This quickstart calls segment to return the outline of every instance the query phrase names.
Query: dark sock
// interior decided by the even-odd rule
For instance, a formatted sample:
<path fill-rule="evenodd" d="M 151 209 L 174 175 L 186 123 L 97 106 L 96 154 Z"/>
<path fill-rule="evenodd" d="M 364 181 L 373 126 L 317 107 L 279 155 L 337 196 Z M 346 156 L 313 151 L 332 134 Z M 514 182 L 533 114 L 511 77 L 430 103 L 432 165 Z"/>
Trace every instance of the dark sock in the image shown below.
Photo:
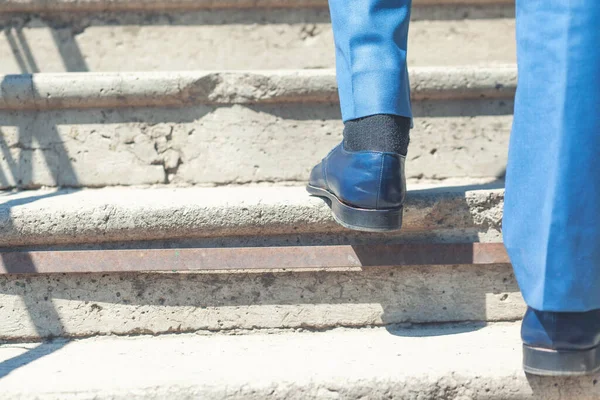
<path fill-rule="evenodd" d="M 406 156 L 410 139 L 409 135 L 411 124 L 410 118 L 386 114 L 378 114 L 362 118 L 346 121 L 343 134 L 344 138 L 344 148 L 349 151 L 372 151 L 393 152 Z"/>

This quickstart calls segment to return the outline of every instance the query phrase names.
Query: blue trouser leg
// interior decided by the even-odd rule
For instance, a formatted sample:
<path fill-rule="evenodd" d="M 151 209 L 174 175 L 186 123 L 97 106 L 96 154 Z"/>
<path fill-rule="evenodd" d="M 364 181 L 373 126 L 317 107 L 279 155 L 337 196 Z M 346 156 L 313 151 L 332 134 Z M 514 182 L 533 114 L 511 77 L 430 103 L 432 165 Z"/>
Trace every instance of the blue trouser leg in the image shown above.
<path fill-rule="evenodd" d="M 503 227 L 505 243 L 524 297 L 529 306 L 540 311 L 579 312 L 600 308 L 600 24 L 600 2 L 596 0 L 517 0 L 517 30 L 519 78 L 507 173 L 505 210 Z"/>
<path fill-rule="evenodd" d="M 392 114 L 412 118 L 411 109 L 407 65 L 407 39 L 410 16 L 411 0 L 329 0 L 336 48 L 336 68 L 343 121 L 378 114 Z"/>

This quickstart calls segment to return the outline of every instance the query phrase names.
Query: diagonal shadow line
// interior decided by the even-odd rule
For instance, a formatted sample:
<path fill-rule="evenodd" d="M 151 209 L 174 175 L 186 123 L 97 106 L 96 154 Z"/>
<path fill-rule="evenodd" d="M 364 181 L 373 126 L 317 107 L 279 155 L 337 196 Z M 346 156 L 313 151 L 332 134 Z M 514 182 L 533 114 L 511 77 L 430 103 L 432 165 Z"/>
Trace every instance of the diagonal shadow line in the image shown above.
<path fill-rule="evenodd" d="M 43 131 L 39 129 L 35 129 L 36 125 L 31 125 L 28 121 L 27 125 L 21 124 L 18 128 L 18 142 L 21 147 L 17 163 L 9 153 L 7 159 L 15 182 L 24 181 L 27 186 L 33 178 L 33 165 L 34 151 L 31 143 L 35 137 L 39 142 L 39 136 Z M 51 301 L 34 304 L 33 300 L 34 296 L 23 295 L 22 298 L 28 311 L 30 319 L 38 337 L 50 336 L 47 331 L 52 331 L 56 335 L 61 336 L 65 330 L 58 312 Z M 46 342 L 16 357 L 0 362 L 0 379 L 8 375 L 15 370 L 57 351 L 69 343 L 69 341 L 62 341 L 57 343 L 50 343 Z M 61 185 L 61 167 L 71 180 L 77 183 L 77 176 L 59 134 L 56 125 L 52 124 L 49 131 L 58 160 L 58 168 L 52 168 L 51 161 L 48 157 L 47 152 L 42 152 L 46 163 L 54 178 L 57 185 Z M 57 192 L 39 196 L 32 196 L 28 198 L 16 200 L 12 203 L 6 204 L 9 214 L 11 207 L 21 204 L 25 204 L 41 198 L 54 196 L 62 194 Z M 37 68 L 26 39 L 22 34 L 17 35 L 26 54 L 27 61 L 32 65 L 33 72 L 37 72 Z M 36 266 L 27 253 L 19 259 L 20 267 L 32 272 L 36 272 Z M 14 49 L 18 49 L 16 41 L 7 33 L 10 42 Z M 7 265 L 8 272 L 17 270 L 15 265 Z M 21 58 L 20 63 L 22 69 L 26 68 L 25 60 Z M 0 134 L 4 143 L 4 132 L 0 132 Z M 35 92 L 35 87 L 32 83 L 32 88 Z M 3 153 L 8 150 L 3 147 Z"/>
<path fill-rule="evenodd" d="M 430 188 L 424 189 L 411 190 L 409 193 L 416 194 L 451 193 L 465 193 L 469 191 L 482 190 L 493 190 L 504 189 L 505 185 L 504 177 L 506 173 L 506 168 L 503 168 L 499 173 L 495 180 L 489 182 L 483 183 L 465 185 L 457 186 L 438 186 Z"/>
<path fill-rule="evenodd" d="M 34 114 L 33 128 L 26 134 L 20 128 L 20 137 L 29 142 L 27 148 L 31 148 L 31 140 L 35 139 L 40 142 L 39 134 L 44 134 L 46 141 L 52 142 L 52 147 L 57 157 L 57 166 L 53 169 L 52 160 L 48 158 L 48 151 L 42 151 L 48 169 L 53 176 L 54 181 L 57 186 L 78 186 L 78 178 L 71 161 L 68 152 L 60 135 L 56 124 L 51 124 L 47 130 L 38 129 L 38 114 Z M 64 42 L 60 37 L 56 31 L 52 30 L 53 38 L 63 60 L 63 62 L 68 72 L 85 72 L 89 70 L 80 49 L 73 37 L 68 37 Z M 18 37 L 25 54 L 31 58 L 30 63 L 35 68 L 35 72 L 39 72 L 34 60 L 27 40 L 21 31 L 17 31 Z M 31 88 L 34 94 L 41 96 L 33 80 L 31 82 Z M 26 182 L 32 179 L 30 164 L 28 179 L 24 179 Z M 33 151 L 31 154 L 33 160 Z"/>
<path fill-rule="evenodd" d="M 9 185 L 8 177 L 5 173 L 4 169 L 0 167 L 0 187 L 8 187 Z M 4 154 L 5 158 L 9 163 L 9 166 L 11 160 L 10 155 L 7 157 L 4 146 L 3 147 L 0 143 L 0 148 Z M 0 131 L 0 140 L 3 139 L 3 134 L 1 130 Z"/>
<path fill-rule="evenodd" d="M 81 51 L 73 35 L 69 32 L 65 35 L 64 31 L 60 32 L 54 29 L 51 30 L 52 37 L 59 52 L 63 62 L 66 72 L 88 72 L 89 68 Z"/>
<path fill-rule="evenodd" d="M 10 157 L 6 158 L 18 187 L 28 187 L 35 186 L 33 174 L 33 164 L 37 150 L 32 147 L 34 139 L 39 143 L 47 142 L 51 143 L 51 147 L 41 152 L 48 169 L 52 175 L 54 182 L 57 186 L 79 186 L 78 178 L 66 148 L 55 123 L 44 126 L 44 121 L 40 121 L 39 113 L 32 113 L 30 118 L 18 125 L 18 138 L 17 142 L 20 149 L 17 163 Z M 28 60 L 37 73 L 38 69 L 26 38 L 21 32 L 16 32 L 21 46 L 28 55 Z M 36 88 L 33 78 L 30 76 L 31 91 L 40 97 L 40 93 Z M 53 152 L 56 157 L 55 161 L 50 157 Z M 6 78 L 0 84 L 0 88 L 4 86 Z M 6 149 L 2 148 L 2 152 L 7 157 Z M 77 44 L 73 42 L 74 46 L 78 49 Z M 14 45 L 18 48 L 16 41 Z M 39 136 L 43 134 L 43 139 Z"/>
<path fill-rule="evenodd" d="M 37 195 L 20 198 L 11 200 L 4 202 L 0 199 L 0 206 L 5 209 L 9 210 L 13 207 L 28 204 L 34 202 L 38 200 L 69 194 L 79 191 L 79 189 L 71 189 L 67 190 L 56 191 L 41 195 Z"/>
<path fill-rule="evenodd" d="M 41 303 L 33 304 L 33 297 L 25 295 L 22 298 L 30 314 L 31 321 L 34 325 L 37 335 L 41 337 L 46 336 L 44 330 L 47 329 L 47 321 L 57 324 L 57 336 L 64 334 L 64 327 L 61 322 L 59 314 L 51 301 Z M 15 370 L 39 359 L 55 352 L 66 346 L 71 341 L 66 340 L 57 342 L 44 342 L 40 345 L 22 354 L 0 362 L 0 379 L 8 375 Z M 18 262 L 24 264 L 17 269 L 16 265 L 8 260 L 2 252 L 0 255 L 9 273 L 13 273 L 19 269 L 24 269 L 32 272 L 36 272 L 37 268 L 28 253 L 24 253 L 19 257 Z M 37 308 L 37 314 L 43 314 L 42 318 L 37 317 L 32 311 Z M 40 306 L 44 308 L 41 311 Z"/>
<path fill-rule="evenodd" d="M 67 340 L 60 340 L 62 341 L 48 342 L 44 342 L 32 349 L 28 350 L 24 353 L 6 360 L 0 362 L 0 379 L 4 378 L 17 369 L 27 365 L 33 362 L 57 351 L 66 346 L 71 341 Z"/>
<path fill-rule="evenodd" d="M 27 40 L 23 34 L 22 29 L 15 29 L 15 33 L 23 52 L 23 54 L 30 68 L 30 72 L 35 73 L 40 72 L 39 68 L 35 60 L 30 46 L 29 45 Z"/>
<path fill-rule="evenodd" d="M 61 322 L 60 316 L 51 301 L 45 302 L 42 304 L 43 309 L 39 310 L 40 304 L 34 304 L 31 296 L 24 295 L 22 298 L 29 312 L 30 319 L 33 323 L 38 337 L 42 337 L 46 336 L 45 331 L 54 324 L 55 330 L 60 335 L 64 332 L 64 328 Z M 49 343 L 45 342 L 33 349 L 29 350 L 22 354 L 4 361 L 0 362 L 0 379 L 8 375 L 14 370 L 54 352 L 65 346 L 69 341 L 57 343 Z M 4 153 L 6 159 L 15 181 L 23 178 L 22 173 L 31 174 L 31 161 L 24 158 L 25 149 L 21 149 L 20 162 L 15 162 L 10 153 Z M 69 192 L 61 191 L 63 192 L 53 192 L 42 195 L 30 196 L 18 199 L 11 200 L 3 204 L 5 209 L 9 213 L 8 218 L 10 221 L 10 209 L 15 206 L 26 204 L 44 198 L 62 195 Z M 23 268 L 31 272 L 36 272 L 37 269 L 33 261 L 27 253 L 23 253 L 23 257 L 19 258 L 19 262 Z M 0 131 L 0 146 L 3 152 L 6 152 L 7 147 L 4 139 L 4 132 Z M 7 265 L 8 273 L 17 271 L 16 265 L 12 264 Z M 26 148 L 30 147 L 31 143 L 31 136 L 25 135 Z M 23 127 L 19 127 L 19 140 L 23 139 L 22 131 Z M 28 167 L 18 168 L 22 163 L 28 164 Z M 4 253 L 0 257 L 4 258 Z"/>
<path fill-rule="evenodd" d="M 53 124 L 43 131 L 38 123 L 44 123 L 38 119 L 36 114 L 35 126 L 32 133 L 33 136 L 39 143 L 40 139 L 40 135 L 44 134 L 44 139 L 52 143 L 51 147 L 53 151 L 52 153 L 47 150 L 42 152 L 47 168 L 52 175 L 56 186 L 63 187 L 79 187 L 79 180 L 66 147 L 59 133 L 57 125 Z M 51 159 L 50 156 L 53 152 L 56 156 L 56 160 Z M 53 161 L 58 164 L 53 166 Z M 34 91 L 37 91 L 34 85 Z M 29 178 L 34 179 L 31 175 Z"/>
<path fill-rule="evenodd" d="M 26 150 L 32 148 L 33 139 L 29 129 L 25 126 L 18 126 L 18 134 L 17 143 L 20 148 L 18 155 L 18 161 L 15 166 L 13 177 L 17 187 L 22 186 L 27 187 L 33 185 L 33 164 L 34 150 Z"/>
<path fill-rule="evenodd" d="M 8 167 L 12 174 L 14 180 L 16 177 L 16 173 L 18 173 L 18 166 L 11 153 L 10 154 L 9 146 L 5 138 L 6 134 L 0 126 L 0 151 L 1 151 L 5 161 L 8 165 Z M 10 186 L 7 178 L 3 173 L 2 186 Z"/>
<path fill-rule="evenodd" d="M 29 73 L 31 72 L 26 62 L 15 38 L 11 29 L 10 28 L 5 30 L 5 34 L 9 45 L 17 63 L 22 73 Z"/>

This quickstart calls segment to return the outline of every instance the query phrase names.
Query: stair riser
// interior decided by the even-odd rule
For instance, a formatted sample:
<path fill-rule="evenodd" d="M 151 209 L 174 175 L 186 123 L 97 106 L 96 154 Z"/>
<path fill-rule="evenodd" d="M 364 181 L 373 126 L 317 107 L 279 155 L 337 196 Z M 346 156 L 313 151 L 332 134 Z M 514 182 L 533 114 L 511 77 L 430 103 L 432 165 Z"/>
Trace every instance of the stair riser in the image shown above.
<path fill-rule="evenodd" d="M 110 185 L 173 184 L 188 184 L 219 185 L 248 183 L 305 182 L 312 166 L 341 140 L 342 125 L 337 104 L 291 104 L 287 105 L 266 105 L 200 106 L 191 108 L 167 108 L 35 111 L 0 111 L 3 126 L 0 147 L 2 152 L 0 184 L 1 188 L 50 186 L 97 187 Z M 494 177 L 502 175 L 506 163 L 507 145 L 511 123 L 512 101 L 505 100 L 420 102 L 415 104 L 416 117 L 407 165 L 408 178 L 440 179 L 458 177 Z"/>
<path fill-rule="evenodd" d="M 393 268 L 372 268 L 361 271 L 335 272 L 193 274 L 121 274 L 41 275 L 26 277 L 0 276 L 0 320 L 5 321 L 0 328 L 0 339 L 19 339 L 55 336 L 77 336 L 145 333 L 149 334 L 205 330 L 218 331 L 290 328 L 325 329 L 341 326 L 385 325 L 408 322 L 423 323 L 449 321 L 492 321 L 521 319 L 524 308 L 510 265 L 482 265 L 476 266 L 428 266 Z"/>
<path fill-rule="evenodd" d="M 43 19 L 17 16 L 3 22 L 5 34 L 0 37 L 0 73 L 62 72 L 87 71 L 139 71 L 306 68 L 331 68 L 335 65 L 333 39 L 327 9 L 304 9 L 291 12 L 287 10 L 249 10 L 203 11 L 158 15 L 136 14 L 83 16 L 70 20 Z M 514 21 L 510 18 L 490 19 L 459 19 L 417 20 L 411 24 L 409 46 L 409 65 L 416 66 L 492 64 L 515 62 Z"/>
<path fill-rule="evenodd" d="M 4 0 L 0 5 L 0 11 L 4 13 L 34 13 L 55 14 L 63 12 L 124 11 L 178 11 L 240 9 L 295 9 L 310 8 L 325 9 L 329 6 L 327 0 L 222 0 L 218 1 L 212 0 L 49 0 Z M 460 11 L 464 14 L 464 9 L 469 9 L 476 14 L 483 9 L 486 13 L 490 9 L 514 7 L 514 0 L 412 0 L 413 7 L 417 9 L 437 9 L 442 8 Z"/>

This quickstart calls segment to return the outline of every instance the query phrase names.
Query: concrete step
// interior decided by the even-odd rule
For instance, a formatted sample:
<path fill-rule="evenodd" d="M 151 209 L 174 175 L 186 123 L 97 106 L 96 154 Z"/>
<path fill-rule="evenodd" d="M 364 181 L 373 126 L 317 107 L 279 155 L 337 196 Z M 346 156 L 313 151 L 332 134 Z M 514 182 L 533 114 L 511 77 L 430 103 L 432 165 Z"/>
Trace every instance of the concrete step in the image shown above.
<path fill-rule="evenodd" d="M 342 127 L 333 70 L 219 72 L 91 73 L 17 75 L 0 77 L 1 169 L 0 188 L 48 186 L 97 187 L 116 185 L 173 184 L 178 185 L 217 185 L 259 183 L 304 183 L 311 167 L 341 140 Z M 476 68 L 413 68 L 412 81 L 415 121 L 407 167 L 408 177 L 417 179 L 490 178 L 503 177 L 516 83 L 516 69 L 512 67 Z"/>
<path fill-rule="evenodd" d="M 137 11 L 84 14 L 77 13 L 52 15 L 4 15 L 0 19 L 5 35 L 0 38 L 0 73 L 139 71 L 277 69 L 333 68 L 335 64 L 333 38 L 328 11 L 322 8 L 280 9 L 234 9 L 221 10 L 183 10 L 149 14 Z M 409 66 L 486 65 L 516 62 L 514 15 L 514 6 L 452 6 L 439 7 L 415 7 L 409 38 Z"/>
<path fill-rule="evenodd" d="M 76 262 L 67 273 L 48 273 L 29 250 L 48 252 L 46 257 L 60 256 L 56 251 L 192 248 L 200 249 L 240 247 L 384 244 L 406 243 L 410 244 L 500 242 L 502 190 L 466 190 L 465 185 L 452 188 L 422 187 L 409 193 L 404 228 L 400 234 L 369 234 L 347 231 L 332 221 L 328 208 L 322 200 L 310 197 L 300 188 L 118 189 L 26 192 L 0 195 L 0 236 L 3 248 L 0 255 L 4 273 L 0 277 L 0 338 L 9 339 L 91 335 L 299 328 L 323 329 L 340 326 L 385 325 L 408 322 L 473 321 L 505 321 L 521 318 L 524 306 L 509 264 L 489 262 L 477 265 L 468 260 L 461 265 L 418 265 L 358 267 L 351 263 L 334 268 L 298 270 L 281 268 L 257 270 L 252 257 L 234 271 L 227 258 L 220 258 L 223 269 L 182 272 L 116 272 L 111 263 L 124 261 L 116 257 L 103 258 L 103 272 L 79 274 Z M 15 269 L 8 252 L 15 250 L 24 251 Z M 86 252 L 77 254 L 84 271 L 87 257 L 97 257 Z"/>
<path fill-rule="evenodd" d="M 171 272 L 145 273 L 92 273 L 0 275 L 0 340 L 34 340 L 51 337 L 84 337 L 104 335 L 160 334 L 169 333 L 240 333 L 251 331 L 290 329 L 322 330 L 338 327 L 388 326 L 395 324 L 470 321 L 515 321 L 523 317 L 525 306 L 510 265 L 504 263 L 479 265 L 434 265 L 294 271 L 239 271 L 175 273 Z"/>
<path fill-rule="evenodd" d="M 403 231 L 395 234 L 356 234 L 335 223 L 325 202 L 319 198 L 309 196 L 303 187 L 174 188 L 137 189 L 133 188 L 115 188 L 80 190 L 46 190 L 15 192 L 2 192 L 0 199 L 0 246 L 7 249 L 17 246 L 52 246 L 82 244 L 103 244 L 106 249 L 109 242 L 176 241 L 179 245 L 185 239 L 223 246 L 229 241 L 229 246 L 311 244 L 336 244 L 369 242 L 392 243 L 400 239 L 414 243 L 445 243 L 500 242 L 503 199 L 503 189 L 488 189 L 498 184 L 461 184 L 457 182 L 454 187 L 413 184 L 409 182 L 409 190 L 405 207 Z"/>
<path fill-rule="evenodd" d="M 336 330 L 325 332 L 294 332 L 275 334 L 260 333 L 240 336 L 208 335 L 172 335 L 156 337 L 102 338 L 44 343 L 5 344 L 0 347 L 0 389 L 5 400 L 32 398 L 41 400 L 128 399 L 299 399 L 451 399 L 456 400 L 477 399 L 512 400 L 597 399 L 600 394 L 596 377 L 558 379 L 527 376 L 521 370 L 521 348 L 518 323 L 382 329 Z"/>

